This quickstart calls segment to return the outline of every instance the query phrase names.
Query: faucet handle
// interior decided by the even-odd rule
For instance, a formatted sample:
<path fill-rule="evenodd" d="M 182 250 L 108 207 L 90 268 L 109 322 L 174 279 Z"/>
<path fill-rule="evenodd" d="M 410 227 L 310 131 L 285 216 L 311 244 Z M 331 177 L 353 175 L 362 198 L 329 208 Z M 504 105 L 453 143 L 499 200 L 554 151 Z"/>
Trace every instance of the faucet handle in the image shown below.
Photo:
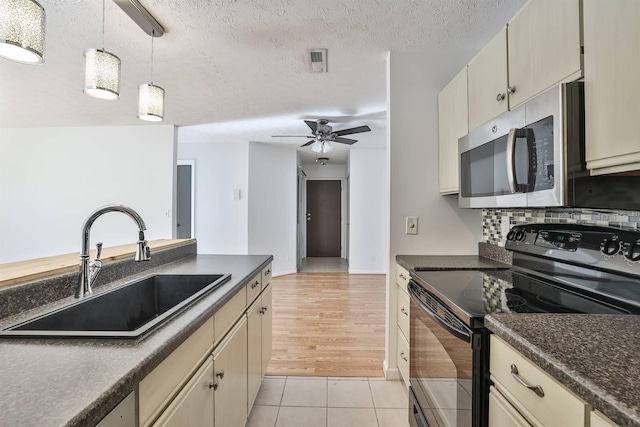
<path fill-rule="evenodd" d="M 103 244 L 102 242 L 98 242 L 97 244 L 96 242 L 96 255 L 95 260 L 100 260 L 101 258 L 101 253 Z"/>

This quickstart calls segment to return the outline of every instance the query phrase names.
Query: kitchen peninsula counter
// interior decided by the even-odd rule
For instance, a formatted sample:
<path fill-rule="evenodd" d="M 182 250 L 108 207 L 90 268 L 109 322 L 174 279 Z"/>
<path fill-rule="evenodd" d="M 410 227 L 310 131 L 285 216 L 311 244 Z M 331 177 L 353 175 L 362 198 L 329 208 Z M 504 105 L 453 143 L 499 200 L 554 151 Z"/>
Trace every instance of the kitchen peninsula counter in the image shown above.
<path fill-rule="evenodd" d="M 485 317 L 485 326 L 586 402 L 621 426 L 640 426 L 640 354 L 640 316 L 628 315 L 568 314 L 496 314 Z"/>
<path fill-rule="evenodd" d="M 510 265 L 481 256 L 473 255 L 432 255 L 428 256 L 416 255 L 397 255 L 396 258 L 397 263 L 409 271 L 448 270 L 474 270 L 507 269 Z"/>
<path fill-rule="evenodd" d="M 105 416 L 125 397 L 136 388 L 137 384 L 220 308 L 226 302 L 241 289 L 274 258 L 270 256 L 199 255 L 189 257 L 113 282 L 99 289 L 108 289 L 151 274 L 231 274 L 231 280 L 223 284 L 147 336 L 138 341 L 125 340 L 33 339 L 0 339 L 0 382 L 2 389 L 0 400 L 0 425 L 41 426 L 93 426 Z M 25 314 L 1 320 L 0 327 L 16 322 Z M 53 304 L 62 305 L 73 301 L 73 296 Z"/>

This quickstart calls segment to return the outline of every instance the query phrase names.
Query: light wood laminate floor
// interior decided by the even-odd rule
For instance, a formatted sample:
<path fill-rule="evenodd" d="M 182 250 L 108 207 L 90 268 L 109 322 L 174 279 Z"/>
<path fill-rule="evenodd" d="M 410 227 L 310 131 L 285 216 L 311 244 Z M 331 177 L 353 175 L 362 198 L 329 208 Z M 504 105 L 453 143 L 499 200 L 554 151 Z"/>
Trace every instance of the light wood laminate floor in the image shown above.
<path fill-rule="evenodd" d="M 272 279 L 273 297 L 273 353 L 271 362 L 267 371 L 267 375 L 289 375 L 335 377 L 383 377 L 382 365 L 384 357 L 385 275 L 350 275 L 346 273 L 298 273 Z"/>

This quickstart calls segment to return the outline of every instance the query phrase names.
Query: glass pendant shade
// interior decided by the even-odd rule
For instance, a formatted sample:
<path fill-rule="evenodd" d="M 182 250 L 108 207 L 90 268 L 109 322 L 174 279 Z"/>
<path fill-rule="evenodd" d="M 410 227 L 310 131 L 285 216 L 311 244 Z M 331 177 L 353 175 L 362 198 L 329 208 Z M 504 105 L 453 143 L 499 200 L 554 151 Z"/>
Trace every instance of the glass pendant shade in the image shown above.
<path fill-rule="evenodd" d="M 317 140 L 311 145 L 311 150 L 315 153 L 320 153 L 322 152 L 323 144 L 321 141 Z"/>
<path fill-rule="evenodd" d="M 327 153 L 333 150 L 334 148 L 333 143 L 330 141 L 325 141 L 324 143 L 323 152 L 326 153 Z"/>
<path fill-rule="evenodd" d="M 45 12 L 43 7 L 34 0 L 0 0 L 0 56 L 18 62 L 28 64 L 40 64 L 44 62 L 45 33 Z"/>
<path fill-rule="evenodd" d="M 97 49 L 87 49 L 85 52 L 85 75 L 84 92 L 88 95 L 96 98 L 108 100 L 115 100 L 119 98 L 121 60 L 116 56 L 103 50 Z"/>
<path fill-rule="evenodd" d="M 164 112 L 164 97 L 165 93 L 164 89 L 151 83 L 152 84 L 141 84 L 139 87 L 139 101 L 138 118 L 142 120 L 159 122 L 163 120 Z"/>

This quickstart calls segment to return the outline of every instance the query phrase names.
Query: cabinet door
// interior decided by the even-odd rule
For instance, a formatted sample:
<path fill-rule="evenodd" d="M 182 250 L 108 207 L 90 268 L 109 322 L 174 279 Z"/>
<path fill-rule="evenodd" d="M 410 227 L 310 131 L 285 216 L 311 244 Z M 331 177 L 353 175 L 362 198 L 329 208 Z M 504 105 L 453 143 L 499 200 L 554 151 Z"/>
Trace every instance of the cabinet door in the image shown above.
<path fill-rule="evenodd" d="M 261 299 L 259 298 L 250 308 L 247 313 L 248 347 L 248 403 L 247 410 L 250 412 L 260 387 L 262 380 L 262 313 L 261 315 L 262 306 Z"/>
<path fill-rule="evenodd" d="M 214 366 L 215 380 L 218 384 L 214 394 L 215 400 L 215 425 L 221 427 L 244 427 L 247 419 L 247 323 L 246 318 L 242 318 L 214 351 Z"/>
<path fill-rule="evenodd" d="M 493 387 L 491 387 L 489 395 L 489 427 L 529 427 L 531 426 L 513 406 Z"/>
<path fill-rule="evenodd" d="M 584 18 L 584 37 L 585 51 L 584 58 L 585 92 L 586 157 L 588 167 L 592 175 L 610 173 L 640 170 L 640 137 L 635 127 L 640 123 L 640 111 L 638 104 L 640 93 L 640 2 L 627 0 L 584 0 L 583 8 Z"/>
<path fill-rule="evenodd" d="M 154 427 L 178 427 L 189 426 L 214 427 L 214 397 L 213 393 L 214 375 L 213 359 L 210 356 L 203 365 L 181 391 L 154 424 Z"/>
<path fill-rule="evenodd" d="M 469 130 L 473 129 L 508 110 L 508 98 L 506 93 L 507 85 L 507 35 L 505 26 L 483 49 L 468 65 L 468 96 Z"/>
<path fill-rule="evenodd" d="M 271 286 L 268 286 L 263 293 L 262 300 L 262 376 L 265 375 L 271 359 L 272 353 L 272 290 Z"/>
<path fill-rule="evenodd" d="M 508 75 L 509 87 L 516 90 L 508 96 L 510 108 L 514 108 L 534 96 L 559 83 L 575 80 L 582 76 L 581 67 L 580 12 L 580 0 L 530 0 L 508 24 Z M 609 6 L 609 1 L 601 2 Z"/>
<path fill-rule="evenodd" d="M 467 80 L 467 68 L 465 67 L 443 90 L 438 97 L 439 148 L 439 189 L 441 194 L 458 194 L 459 167 L 458 150 L 458 139 L 468 134 Z"/>

